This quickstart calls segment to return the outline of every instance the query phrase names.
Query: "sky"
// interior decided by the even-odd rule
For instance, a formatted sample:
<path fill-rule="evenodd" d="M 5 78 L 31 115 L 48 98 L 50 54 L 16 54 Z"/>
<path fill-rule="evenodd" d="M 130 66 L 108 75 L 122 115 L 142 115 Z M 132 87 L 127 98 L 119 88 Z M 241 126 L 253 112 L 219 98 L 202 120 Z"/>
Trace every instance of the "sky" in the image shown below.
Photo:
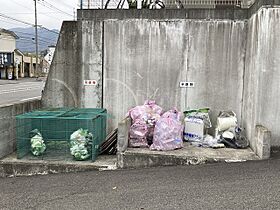
<path fill-rule="evenodd" d="M 80 0 L 37 0 L 38 25 L 51 29 L 55 29 L 59 30 L 61 26 L 63 20 L 74 20 L 74 9 L 76 13 L 78 6 Z M 35 24 L 35 13 L 34 0 L 0 0 L 0 28 L 4 28 L 6 29 L 18 27 L 30 27 L 31 25 L 24 24 L 20 22 L 2 17 L 5 15 L 31 24 Z"/>

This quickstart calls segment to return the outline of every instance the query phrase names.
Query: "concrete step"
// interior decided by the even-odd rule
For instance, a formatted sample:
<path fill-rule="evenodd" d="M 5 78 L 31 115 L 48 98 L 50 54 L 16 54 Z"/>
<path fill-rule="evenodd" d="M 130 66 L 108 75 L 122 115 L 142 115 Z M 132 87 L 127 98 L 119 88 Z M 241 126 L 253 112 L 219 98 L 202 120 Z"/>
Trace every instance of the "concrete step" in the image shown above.
<path fill-rule="evenodd" d="M 208 163 L 219 162 L 240 162 L 250 160 L 260 160 L 256 155 L 250 148 L 244 149 L 238 149 L 222 148 L 218 149 L 206 148 L 197 147 L 185 142 L 184 144 L 184 148 L 178 150 L 170 151 L 152 151 L 147 148 L 128 148 L 124 153 L 118 154 L 118 166 L 121 168 L 135 168 L 148 167 L 163 166 L 186 165 L 195 165 Z"/>
<path fill-rule="evenodd" d="M 100 170 L 116 170 L 116 156 L 104 155 L 100 155 L 95 162 L 87 161 L 66 161 L 44 160 L 35 160 L 21 159 L 17 159 L 15 153 L 14 153 L 0 160 L 0 177 L 28 176 L 37 175 L 55 174 L 60 173 L 78 172 Z"/>

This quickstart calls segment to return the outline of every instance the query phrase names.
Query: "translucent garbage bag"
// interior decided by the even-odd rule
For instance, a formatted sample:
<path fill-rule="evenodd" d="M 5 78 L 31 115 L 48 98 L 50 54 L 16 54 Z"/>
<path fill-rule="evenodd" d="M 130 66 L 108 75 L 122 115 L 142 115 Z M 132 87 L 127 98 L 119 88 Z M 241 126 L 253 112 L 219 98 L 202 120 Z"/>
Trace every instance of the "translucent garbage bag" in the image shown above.
<path fill-rule="evenodd" d="M 130 128 L 129 135 L 130 133 L 129 140 L 129 146 L 132 147 L 148 147 L 147 137 L 148 133 L 148 125 L 143 121 L 139 119 L 133 124 L 132 125 Z"/>
<path fill-rule="evenodd" d="M 150 100 L 146 100 L 148 101 L 145 101 L 144 105 L 134 107 L 134 108 L 130 109 L 127 115 L 127 116 L 131 117 L 132 121 L 132 125 L 129 132 L 129 146 L 132 147 L 147 147 L 152 144 L 153 139 L 153 135 L 154 129 L 156 123 L 160 118 L 161 113 L 162 115 L 163 109 L 155 103 L 155 101 Z"/>
<path fill-rule="evenodd" d="M 30 139 L 31 147 L 30 149 L 32 154 L 35 156 L 39 156 L 43 154 L 46 149 L 46 145 L 45 144 L 42 136 L 40 132 L 38 132 L 40 131 L 36 129 L 32 131 L 31 132 L 32 138 Z"/>
<path fill-rule="evenodd" d="M 88 130 L 85 130 L 81 128 L 81 129 L 78 130 L 72 133 L 70 137 L 70 152 L 73 156 L 75 160 L 84 160 L 88 159 L 91 155 L 92 147 L 92 143 L 93 137 L 92 133 L 88 132 Z"/>
<path fill-rule="evenodd" d="M 150 148 L 152 150 L 163 150 L 161 151 L 173 150 L 178 149 L 183 147 L 183 142 L 182 138 L 183 134 L 183 126 L 180 120 L 180 113 L 175 109 L 173 109 L 163 114 L 162 116 L 157 122 L 155 126 L 153 143 Z"/>
<path fill-rule="evenodd" d="M 137 106 L 129 110 L 129 111 L 127 115 L 131 117 L 132 121 L 134 121 L 138 119 L 147 120 L 150 118 L 157 117 L 161 115 L 163 111 L 163 109 L 154 102 L 156 101 L 148 100 L 146 101 L 145 101 L 144 105 Z"/>

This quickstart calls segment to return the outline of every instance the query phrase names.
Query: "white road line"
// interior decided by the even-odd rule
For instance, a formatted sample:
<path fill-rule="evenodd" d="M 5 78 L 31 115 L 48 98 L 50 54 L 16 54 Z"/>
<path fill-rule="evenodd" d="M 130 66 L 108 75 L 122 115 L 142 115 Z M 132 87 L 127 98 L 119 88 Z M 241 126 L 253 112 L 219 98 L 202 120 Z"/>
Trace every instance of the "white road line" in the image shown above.
<path fill-rule="evenodd" d="M 27 87 L 38 86 L 42 86 L 45 84 L 41 83 L 37 84 L 39 83 L 34 83 L 32 84 L 20 84 L 8 86 L 7 85 L 5 86 L 0 87 L 0 89 L 4 89 L 7 88 L 7 89 L 15 87 Z"/>
<path fill-rule="evenodd" d="M 42 96 L 37 96 L 35 97 L 30 98 L 19 100 L 23 102 L 23 101 L 27 101 L 35 99 L 40 99 L 41 97 Z"/>
<path fill-rule="evenodd" d="M 39 87 L 31 87 L 27 88 L 19 88 L 15 89 L 5 90 L 0 91 L 0 95 L 3 94 L 13 93 L 18 92 L 24 91 L 37 90 L 41 90 L 41 88 Z"/>

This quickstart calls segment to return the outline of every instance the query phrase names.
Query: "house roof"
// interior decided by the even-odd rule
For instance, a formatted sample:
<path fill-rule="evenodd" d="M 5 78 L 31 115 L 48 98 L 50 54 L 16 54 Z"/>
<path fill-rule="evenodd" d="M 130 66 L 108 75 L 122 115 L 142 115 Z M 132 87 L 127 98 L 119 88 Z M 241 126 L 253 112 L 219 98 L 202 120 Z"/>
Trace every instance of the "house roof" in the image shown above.
<path fill-rule="evenodd" d="M 15 49 L 15 52 L 20 55 L 24 56 L 23 51 L 22 53 L 19 49 Z"/>
<path fill-rule="evenodd" d="M 2 28 L 0 28 L 0 35 L 1 33 L 1 32 L 9 34 L 15 38 L 15 39 L 19 39 L 19 37 L 12 31 L 7 30 Z"/>

